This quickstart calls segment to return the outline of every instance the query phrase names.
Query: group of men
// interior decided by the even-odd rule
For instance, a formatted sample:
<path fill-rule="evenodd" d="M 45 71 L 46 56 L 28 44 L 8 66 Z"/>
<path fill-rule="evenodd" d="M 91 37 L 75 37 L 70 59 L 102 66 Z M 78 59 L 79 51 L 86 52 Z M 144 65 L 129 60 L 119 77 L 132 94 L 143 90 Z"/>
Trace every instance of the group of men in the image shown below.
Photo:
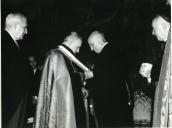
<path fill-rule="evenodd" d="M 82 88 L 80 83 L 80 79 L 78 76 L 79 72 L 83 72 L 85 79 L 89 79 L 88 82 L 92 83 L 92 94 L 94 101 L 95 112 L 97 117 L 100 128 L 111 126 L 114 127 L 129 127 L 131 116 L 129 115 L 127 90 L 125 84 L 123 66 L 123 62 L 120 61 L 118 53 L 114 51 L 112 44 L 107 42 L 103 33 L 99 31 L 95 30 L 88 36 L 88 44 L 91 50 L 100 55 L 96 61 L 93 71 L 86 66 L 76 57 L 76 53 L 78 53 L 82 44 L 82 39 L 77 32 L 71 32 L 64 40 L 62 44 L 58 46 L 58 48 L 51 50 L 46 58 L 41 78 L 35 120 L 35 128 L 45 128 L 49 127 L 54 128 L 76 128 L 85 127 L 85 112 L 84 103 L 82 97 Z M 27 32 L 27 20 L 24 15 L 17 13 L 11 13 L 6 18 L 5 25 L 5 29 L 2 33 L 2 126 L 5 128 L 24 128 L 24 119 L 26 107 L 26 103 L 28 90 L 31 85 L 31 68 L 20 51 L 20 47 L 17 41 L 24 38 L 23 37 Z M 161 35 L 165 38 L 164 41 L 167 39 L 170 23 L 160 16 L 158 16 L 152 21 L 153 33 L 160 40 Z M 150 77 L 149 72 L 148 74 L 143 71 L 140 72 L 145 76 Z"/>

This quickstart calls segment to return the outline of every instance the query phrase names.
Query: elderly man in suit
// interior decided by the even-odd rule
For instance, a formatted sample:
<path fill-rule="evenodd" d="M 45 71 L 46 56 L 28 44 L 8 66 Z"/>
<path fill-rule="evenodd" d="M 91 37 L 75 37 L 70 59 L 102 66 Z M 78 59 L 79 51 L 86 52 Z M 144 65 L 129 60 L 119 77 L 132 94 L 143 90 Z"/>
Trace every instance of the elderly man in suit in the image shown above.
<path fill-rule="evenodd" d="M 92 89 L 92 93 L 95 107 L 95 111 L 98 119 L 99 124 L 101 128 L 108 127 L 125 127 L 129 126 L 129 114 L 128 99 L 127 90 L 125 85 L 124 70 L 123 63 L 122 58 L 119 51 L 113 47 L 112 43 L 107 42 L 107 41 L 103 33 L 99 31 L 94 31 L 89 35 L 88 39 L 88 43 L 90 47 L 91 50 L 97 54 L 98 54 L 98 58 L 96 59 L 95 64 L 93 71 L 94 73 L 94 77 L 93 79 L 89 81 L 91 85 Z"/>
<path fill-rule="evenodd" d="M 2 124 L 3 128 L 23 128 L 26 103 L 26 97 L 28 88 L 31 81 L 31 69 L 28 64 L 27 61 L 21 53 L 19 44 L 18 44 L 17 40 L 22 40 L 25 34 L 27 34 L 27 21 L 26 17 L 22 14 L 18 13 L 11 13 L 7 15 L 5 22 L 5 30 L 2 31 Z"/>

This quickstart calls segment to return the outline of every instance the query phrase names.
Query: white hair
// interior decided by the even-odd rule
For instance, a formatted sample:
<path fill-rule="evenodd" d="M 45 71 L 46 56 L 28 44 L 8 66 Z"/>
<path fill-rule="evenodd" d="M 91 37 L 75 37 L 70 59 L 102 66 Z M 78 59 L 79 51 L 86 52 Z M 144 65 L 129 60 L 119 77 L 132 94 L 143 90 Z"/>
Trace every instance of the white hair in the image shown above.
<path fill-rule="evenodd" d="M 170 24 L 167 17 L 159 15 L 155 16 L 155 17 L 152 22 L 152 23 L 161 22 L 163 25 L 164 23 L 169 25 Z"/>
<path fill-rule="evenodd" d="M 169 30 L 170 26 L 170 24 L 163 16 L 159 15 L 157 15 L 153 20 L 152 22 L 153 32 L 152 34 L 156 36 L 157 36 L 158 40 L 165 41 L 167 40 Z"/>
<path fill-rule="evenodd" d="M 26 18 L 23 14 L 17 13 L 11 13 L 7 15 L 5 22 L 5 28 L 8 29 L 12 27 L 16 24 L 19 24 L 23 23 L 27 24 L 27 19 Z"/>

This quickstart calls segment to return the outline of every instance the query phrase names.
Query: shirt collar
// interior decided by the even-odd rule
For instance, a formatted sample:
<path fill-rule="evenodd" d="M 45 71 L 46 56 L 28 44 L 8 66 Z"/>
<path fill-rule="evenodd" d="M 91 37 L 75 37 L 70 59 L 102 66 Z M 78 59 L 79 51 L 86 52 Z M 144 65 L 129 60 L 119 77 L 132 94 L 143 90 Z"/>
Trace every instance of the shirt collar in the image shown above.
<path fill-rule="evenodd" d="M 12 35 L 7 29 L 5 29 L 14 41 L 18 48 L 19 48 L 19 46 L 17 42 Z"/>

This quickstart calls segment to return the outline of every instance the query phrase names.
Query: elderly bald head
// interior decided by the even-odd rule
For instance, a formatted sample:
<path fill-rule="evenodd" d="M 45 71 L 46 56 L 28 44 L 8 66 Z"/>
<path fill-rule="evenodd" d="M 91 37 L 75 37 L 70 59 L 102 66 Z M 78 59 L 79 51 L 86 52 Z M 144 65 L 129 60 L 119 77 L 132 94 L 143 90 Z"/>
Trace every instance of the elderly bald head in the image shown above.
<path fill-rule="evenodd" d="M 106 44 L 107 44 L 106 40 L 105 39 L 104 34 L 98 31 L 93 31 L 88 38 L 88 43 L 92 51 L 97 52 L 95 53 L 100 53 L 105 45 Z"/>
<path fill-rule="evenodd" d="M 170 26 L 170 24 L 165 17 L 163 17 L 159 15 L 158 15 L 153 19 L 152 24 L 153 29 L 152 34 L 156 36 L 159 41 L 166 41 L 167 39 Z"/>
<path fill-rule="evenodd" d="M 82 40 L 80 36 L 75 32 L 71 32 L 71 34 L 65 38 L 63 44 L 64 44 L 68 47 L 75 53 L 79 53 L 80 48 L 82 44 Z"/>
<path fill-rule="evenodd" d="M 7 15 L 5 22 L 5 31 L 6 29 L 15 40 L 23 39 L 24 34 L 27 34 L 27 21 L 26 17 L 22 14 L 18 13 L 11 13 Z"/>

